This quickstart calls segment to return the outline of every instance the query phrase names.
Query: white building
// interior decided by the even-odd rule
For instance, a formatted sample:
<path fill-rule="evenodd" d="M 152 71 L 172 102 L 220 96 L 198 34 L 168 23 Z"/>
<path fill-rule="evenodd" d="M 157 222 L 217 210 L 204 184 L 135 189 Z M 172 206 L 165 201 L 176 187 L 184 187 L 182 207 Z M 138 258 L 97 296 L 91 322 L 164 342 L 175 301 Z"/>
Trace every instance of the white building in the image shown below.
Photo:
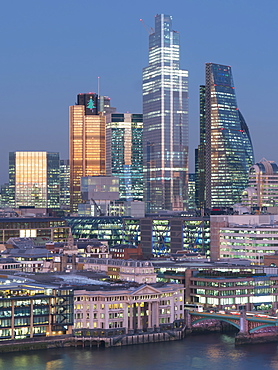
<path fill-rule="evenodd" d="M 169 284 L 159 287 L 147 285 L 143 285 L 139 287 L 134 287 L 105 290 L 76 290 L 74 294 L 74 329 L 82 328 L 93 329 L 106 329 L 123 328 L 125 332 L 134 330 L 134 329 L 147 331 L 163 324 L 171 324 L 178 320 L 184 320 L 184 286 L 181 284 Z"/>

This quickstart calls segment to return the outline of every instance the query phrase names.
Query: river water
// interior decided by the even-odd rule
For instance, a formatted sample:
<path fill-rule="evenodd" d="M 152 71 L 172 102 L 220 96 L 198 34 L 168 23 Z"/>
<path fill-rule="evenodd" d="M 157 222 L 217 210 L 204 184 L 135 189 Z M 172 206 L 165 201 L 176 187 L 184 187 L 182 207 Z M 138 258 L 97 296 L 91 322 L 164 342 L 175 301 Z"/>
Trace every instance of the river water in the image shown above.
<path fill-rule="evenodd" d="M 278 343 L 271 343 L 241 346 L 235 347 L 234 343 L 234 339 L 232 335 L 219 334 L 202 335 L 188 336 L 182 341 L 169 342 L 118 347 L 104 349 L 74 348 L 44 350 L 21 353 L 10 353 L 0 355 L 0 370 L 88 370 L 92 369 L 97 370 L 180 370 L 190 369 L 223 370 L 237 370 L 278 369 Z"/>

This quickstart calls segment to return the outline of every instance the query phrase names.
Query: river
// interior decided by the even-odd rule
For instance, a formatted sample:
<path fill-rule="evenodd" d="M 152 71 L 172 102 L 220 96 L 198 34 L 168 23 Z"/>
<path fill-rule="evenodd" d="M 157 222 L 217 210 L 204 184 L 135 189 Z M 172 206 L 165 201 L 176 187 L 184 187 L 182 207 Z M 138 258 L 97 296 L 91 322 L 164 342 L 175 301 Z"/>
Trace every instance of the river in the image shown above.
<path fill-rule="evenodd" d="M 189 369 L 224 370 L 237 370 L 278 369 L 278 343 L 257 344 L 235 347 L 233 335 L 217 334 L 188 336 L 182 341 L 169 342 L 108 348 L 92 349 L 72 348 L 44 350 L 2 354 L 0 358 L 0 370 L 93 370 L 182 370 Z"/>

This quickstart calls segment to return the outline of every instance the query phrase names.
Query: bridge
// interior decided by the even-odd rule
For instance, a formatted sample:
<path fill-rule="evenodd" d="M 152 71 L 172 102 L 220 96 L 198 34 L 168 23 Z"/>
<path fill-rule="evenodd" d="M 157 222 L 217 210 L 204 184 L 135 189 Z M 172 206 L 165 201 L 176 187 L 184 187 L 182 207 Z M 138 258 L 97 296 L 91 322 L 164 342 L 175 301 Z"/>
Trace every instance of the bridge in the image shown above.
<path fill-rule="evenodd" d="M 273 340 L 278 340 L 278 317 L 252 312 L 248 312 L 244 310 L 238 311 L 226 311 L 220 310 L 205 312 L 200 312 L 191 310 L 186 311 L 186 327 L 190 332 L 200 325 L 204 324 L 209 321 L 219 321 L 228 323 L 237 328 L 239 331 L 236 337 L 236 342 L 241 343 L 245 342 L 247 343 L 257 341 L 265 341 L 261 338 L 272 337 Z"/>

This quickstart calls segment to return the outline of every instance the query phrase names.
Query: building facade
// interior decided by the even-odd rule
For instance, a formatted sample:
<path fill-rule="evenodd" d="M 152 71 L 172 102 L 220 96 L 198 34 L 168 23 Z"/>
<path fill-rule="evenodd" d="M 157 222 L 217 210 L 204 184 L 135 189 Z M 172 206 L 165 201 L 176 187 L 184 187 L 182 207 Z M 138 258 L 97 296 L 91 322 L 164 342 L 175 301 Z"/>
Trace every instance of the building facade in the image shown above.
<path fill-rule="evenodd" d="M 246 187 L 248 183 L 248 172 L 254 161 L 253 149 L 249 132 L 247 125 L 237 106 L 235 91 L 232 74 L 231 67 L 212 63 L 206 63 L 206 72 L 205 104 L 206 130 L 205 140 L 206 176 L 206 208 L 227 207 L 239 202 L 242 192 Z"/>
<path fill-rule="evenodd" d="M 70 169 L 69 160 L 60 160 L 60 205 L 62 209 L 69 209 L 70 205 Z"/>
<path fill-rule="evenodd" d="M 94 93 L 87 93 L 77 95 L 77 104 L 70 107 L 70 192 L 70 197 L 71 211 L 76 213 L 78 204 L 81 203 L 80 186 L 80 181 L 82 176 L 91 176 L 106 175 L 105 160 L 106 153 L 105 146 L 105 117 L 102 112 L 99 112 L 98 105 L 98 96 Z"/>
<path fill-rule="evenodd" d="M 37 152 L 31 152 L 9 152 L 9 183 L 11 204 L 16 208 L 22 207 L 45 208 L 60 208 L 60 180 L 59 157 L 59 153 Z"/>
<path fill-rule="evenodd" d="M 150 331 L 156 328 L 157 332 L 162 326 L 176 323 L 177 325 L 184 320 L 184 286 L 177 284 L 168 284 L 168 285 L 157 287 L 154 285 L 144 285 L 127 289 L 123 288 L 111 290 L 75 290 L 74 306 L 75 322 L 74 326 L 75 330 L 82 329 L 99 329 L 103 331 L 110 329 L 122 329 L 122 334 L 126 334 L 135 330 Z"/>
<path fill-rule="evenodd" d="M 160 210 L 172 210 L 181 211 L 185 208 L 187 193 L 188 161 L 188 71 L 180 69 L 180 50 L 179 33 L 172 30 L 172 16 L 161 14 L 155 16 L 155 30 L 149 35 L 149 65 L 143 71 L 143 103 L 144 129 L 143 133 L 145 197 L 147 212 L 156 212 Z"/>
<path fill-rule="evenodd" d="M 108 175 L 118 176 L 119 181 L 120 200 L 143 200 L 143 147 L 142 143 L 143 129 L 143 114 L 117 113 L 113 113 L 108 115 L 107 114 L 106 137 L 106 170 Z"/>
<path fill-rule="evenodd" d="M 250 210 L 257 210 L 261 211 L 267 207 L 278 207 L 278 168 L 277 164 L 272 161 L 269 161 L 263 158 L 261 161 L 255 164 L 250 168 L 249 173 L 249 185 L 247 189 L 245 189 L 242 195 L 242 203 L 246 206 L 250 207 Z"/>

